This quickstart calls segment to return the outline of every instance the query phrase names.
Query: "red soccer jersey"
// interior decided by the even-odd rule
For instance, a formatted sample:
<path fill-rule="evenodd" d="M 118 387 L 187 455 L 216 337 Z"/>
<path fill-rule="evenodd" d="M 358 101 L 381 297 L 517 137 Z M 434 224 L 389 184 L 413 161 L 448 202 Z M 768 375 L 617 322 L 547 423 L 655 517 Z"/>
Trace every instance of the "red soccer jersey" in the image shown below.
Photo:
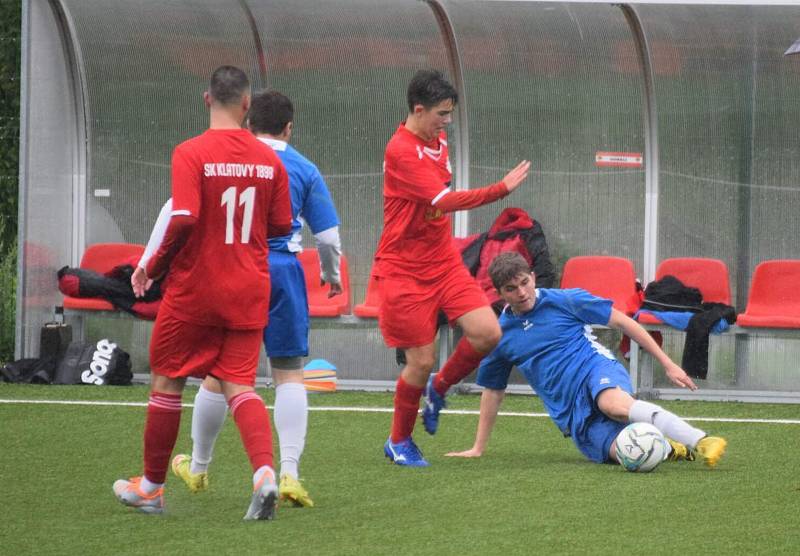
<path fill-rule="evenodd" d="M 432 204 L 448 192 L 452 175 L 445 133 L 428 143 L 405 128 L 402 123 L 386 146 L 384 165 L 384 228 L 376 254 L 375 274 L 379 276 L 390 276 L 400 274 L 411 275 L 420 279 L 435 279 L 445 273 L 455 264 L 461 264 L 460 255 L 452 240 L 451 219 Z"/>
<path fill-rule="evenodd" d="M 280 228 L 287 234 L 291 225 L 291 205 L 286 171 L 276 154 L 247 130 L 237 130 L 210 130 L 177 146 L 172 156 L 172 183 L 173 215 L 192 215 L 198 219 L 186 242 L 172 260 L 169 271 L 169 285 L 161 307 L 179 320 L 203 325 L 237 329 L 261 328 L 266 325 L 269 308 L 268 228 Z"/>

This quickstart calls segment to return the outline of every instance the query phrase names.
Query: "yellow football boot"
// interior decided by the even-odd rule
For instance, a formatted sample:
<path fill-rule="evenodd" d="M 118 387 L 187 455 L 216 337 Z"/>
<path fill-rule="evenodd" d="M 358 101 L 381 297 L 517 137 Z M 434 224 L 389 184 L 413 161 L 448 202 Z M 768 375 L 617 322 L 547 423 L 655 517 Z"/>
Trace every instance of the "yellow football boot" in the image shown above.
<path fill-rule="evenodd" d="M 695 454 L 685 445 L 669 438 L 666 439 L 671 447 L 671 450 L 666 459 L 669 461 L 695 461 Z"/>
<path fill-rule="evenodd" d="M 191 457 L 185 454 L 178 454 L 173 458 L 171 466 L 173 472 L 177 477 L 181 478 L 192 493 L 196 493 L 204 491 L 208 489 L 208 472 L 198 473 L 191 473 Z"/>
<path fill-rule="evenodd" d="M 726 449 L 727 443 L 725 439 L 720 437 L 706 436 L 697 443 L 695 450 L 704 460 L 705 465 L 709 467 L 715 467 L 717 463 L 724 454 Z"/>
<path fill-rule="evenodd" d="M 301 484 L 299 480 L 287 474 L 283 474 L 280 478 L 279 489 L 279 499 L 290 503 L 297 507 L 313 507 L 314 504 L 305 488 Z"/>

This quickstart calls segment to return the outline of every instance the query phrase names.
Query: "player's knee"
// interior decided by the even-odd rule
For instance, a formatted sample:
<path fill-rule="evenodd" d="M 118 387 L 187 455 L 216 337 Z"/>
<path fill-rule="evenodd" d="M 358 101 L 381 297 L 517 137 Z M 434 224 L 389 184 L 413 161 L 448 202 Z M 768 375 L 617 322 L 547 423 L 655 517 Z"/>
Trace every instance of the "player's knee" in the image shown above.
<path fill-rule="evenodd" d="M 495 323 L 487 335 L 487 342 L 491 345 L 492 350 L 500 341 L 502 336 L 502 332 L 499 324 Z"/>
<path fill-rule="evenodd" d="M 596 402 L 598 409 L 608 417 L 618 421 L 627 421 L 629 416 L 630 408 L 634 400 L 629 394 L 618 387 L 604 390 L 597 396 Z"/>
<path fill-rule="evenodd" d="M 435 356 L 431 354 L 420 354 L 413 357 L 407 357 L 406 368 L 411 372 L 422 375 L 423 374 L 427 376 L 432 370 L 435 364 Z"/>
<path fill-rule="evenodd" d="M 473 347 L 478 351 L 483 353 L 487 353 L 493 350 L 494 348 L 500 341 L 502 334 L 501 330 L 496 321 L 483 327 L 475 334 L 471 337 L 468 338 Z"/>
<path fill-rule="evenodd" d="M 425 357 L 417 360 L 416 365 L 418 370 L 425 373 L 430 373 L 435 365 L 435 357 Z"/>

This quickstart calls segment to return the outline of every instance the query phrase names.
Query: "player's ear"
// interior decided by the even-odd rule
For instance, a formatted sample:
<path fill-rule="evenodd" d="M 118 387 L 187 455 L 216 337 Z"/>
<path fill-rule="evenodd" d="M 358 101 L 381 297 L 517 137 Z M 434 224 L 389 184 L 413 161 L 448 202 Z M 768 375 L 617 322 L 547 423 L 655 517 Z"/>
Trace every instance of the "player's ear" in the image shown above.
<path fill-rule="evenodd" d="M 203 94 L 203 98 L 206 108 L 210 108 L 212 103 L 212 99 L 210 94 L 209 91 L 204 91 Z"/>

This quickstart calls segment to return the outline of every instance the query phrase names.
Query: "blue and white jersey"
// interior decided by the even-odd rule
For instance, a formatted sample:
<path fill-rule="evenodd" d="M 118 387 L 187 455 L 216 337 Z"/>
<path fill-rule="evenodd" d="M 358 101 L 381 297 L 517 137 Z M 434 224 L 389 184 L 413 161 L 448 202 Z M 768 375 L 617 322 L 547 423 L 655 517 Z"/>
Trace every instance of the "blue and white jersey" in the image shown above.
<path fill-rule="evenodd" d="M 282 237 L 269 239 L 269 249 L 295 253 L 301 251 L 301 233 L 304 221 L 308 224 L 313 234 L 338 226 L 339 220 L 330 193 L 324 180 L 316 166 L 286 142 L 269 138 L 260 137 L 259 139 L 269 145 L 277 154 L 283 163 L 289 175 L 289 181 L 293 220 L 291 233 Z"/>
<path fill-rule="evenodd" d="M 494 351 L 482 361 L 478 371 L 477 384 L 492 389 L 505 389 L 512 366 L 516 365 L 542 400 L 550 416 L 562 432 L 570 433 L 570 416 L 578 391 L 592 368 L 615 361 L 614 355 L 598 342 L 592 332 L 591 324 L 607 325 L 611 315 L 612 301 L 594 296 L 582 289 L 536 289 L 536 303 L 530 312 L 516 316 L 507 306 L 499 318 L 503 336 Z"/>

